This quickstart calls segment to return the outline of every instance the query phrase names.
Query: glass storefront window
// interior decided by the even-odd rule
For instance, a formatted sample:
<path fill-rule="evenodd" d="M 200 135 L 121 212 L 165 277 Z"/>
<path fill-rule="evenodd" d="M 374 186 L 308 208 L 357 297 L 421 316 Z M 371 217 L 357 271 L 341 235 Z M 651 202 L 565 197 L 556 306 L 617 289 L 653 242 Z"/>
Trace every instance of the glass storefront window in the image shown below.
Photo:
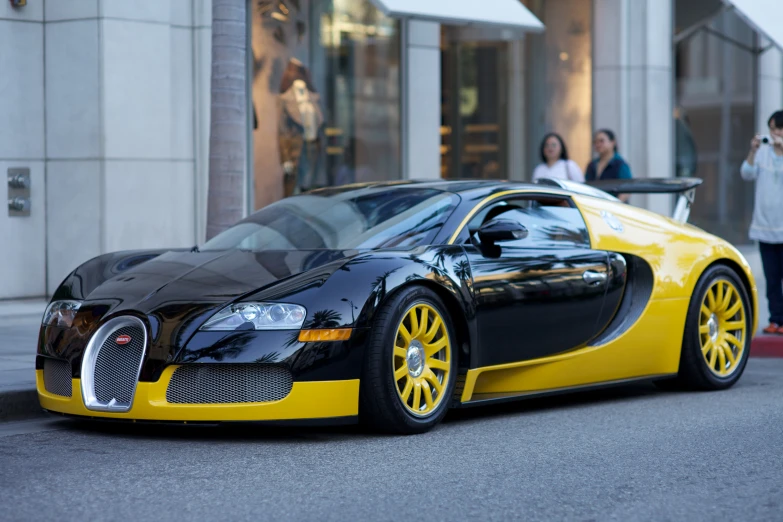
<path fill-rule="evenodd" d="M 252 96 L 254 115 L 253 142 L 253 187 L 255 208 L 260 208 L 287 196 L 316 188 L 357 182 L 398 179 L 401 175 L 400 126 L 400 40 L 399 22 L 385 16 L 368 0 L 252 0 L 251 5 L 251 43 L 253 60 Z"/>
<path fill-rule="evenodd" d="M 754 185 L 743 181 L 739 174 L 740 166 L 747 153 L 750 140 L 757 131 L 755 127 L 756 97 L 754 83 L 756 57 L 746 49 L 755 45 L 757 35 L 735 12 L 724 12 L 711 21 L 711 28 L 748 48 L 735 44 L 708 33 L 701 32 L 677 44 L 675 57 L 676 75 L 676 106 L 674 116 L 676 143 L 676 171 L 678 176 L 695 176 L 705 179 L 691 210 L 690 221 L 697 226 L 737 244 L 748 243 L 747 232 L 752 214 Z M 680 30 L 697 21 L 704 12 L 717 12 L 714 0 L 677 0 L 675 4 L 675 24 Z"/>
<path fill-rule="evenodd" d="M 508 58 L 507 42 L 459 42 L 459 29 L 444 29 L 441 62 L 442 84 L 441 176 L 445 178 L 477 178 L 500 179 L 508 177 L 507 168 L 508 149 L 506 126 L 508 86 L 507 62 Z"/>
<path fill-rule="evenodd" d="M 592 139 L 592 26 L 593 0 L 519 0 L 547 26 L 541 34 L 528 33 L 505 36 L 495 28 L 474 28 L 443 26 L 441 38 L 442 121 L 441 134 L 441 176 L 445 178 L 484 178 L 530 180 L 534 168 L 540 161 L 540 142 L 548 132 L 557 132 L 565 139 L 570 157 L 584 170 L 591 159 Z"/>

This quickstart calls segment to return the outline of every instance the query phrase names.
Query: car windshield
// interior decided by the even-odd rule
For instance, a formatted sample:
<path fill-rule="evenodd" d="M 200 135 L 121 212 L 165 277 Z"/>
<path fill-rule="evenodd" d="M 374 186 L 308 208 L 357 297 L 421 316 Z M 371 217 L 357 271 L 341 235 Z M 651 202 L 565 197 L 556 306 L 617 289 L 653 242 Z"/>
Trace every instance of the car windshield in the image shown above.
<path fill-rule="evenodd" d="M 208 241 L 200 250 L 215 250 L 238 249 L 255 251 L 266 250 L 365 249 L 403 247 L 408 248 L 430 243 L 458 202 L 458 196 L 438 190 L 423 188 L 382 186 L 350 190 L 326 189 L 284 199 L 266 207 Z"/>

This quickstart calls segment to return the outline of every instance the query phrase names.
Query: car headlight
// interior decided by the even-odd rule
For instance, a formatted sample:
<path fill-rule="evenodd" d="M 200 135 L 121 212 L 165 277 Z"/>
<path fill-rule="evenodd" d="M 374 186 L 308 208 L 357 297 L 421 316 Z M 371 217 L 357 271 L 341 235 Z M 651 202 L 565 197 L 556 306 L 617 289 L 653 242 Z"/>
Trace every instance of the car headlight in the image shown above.
<path fill-rule="evenodd" d="M 43 317 L 42 324 L 48 326 L 71 327 L 82 302 L 70 300 L 63 300 L 61 301 L 53 301 L 47 308 Z"/>
<path fill-rule="evenodd" d="M 299 305 L 279 303 L 237 303 L 225 307 L 209 319 L 200 329 L 208 331 L 227 331 L 234 330 L 248 323 L 252 324 L 256 330 L 287 330 L 300 329 L 306 316 L 306 309 Z"/>

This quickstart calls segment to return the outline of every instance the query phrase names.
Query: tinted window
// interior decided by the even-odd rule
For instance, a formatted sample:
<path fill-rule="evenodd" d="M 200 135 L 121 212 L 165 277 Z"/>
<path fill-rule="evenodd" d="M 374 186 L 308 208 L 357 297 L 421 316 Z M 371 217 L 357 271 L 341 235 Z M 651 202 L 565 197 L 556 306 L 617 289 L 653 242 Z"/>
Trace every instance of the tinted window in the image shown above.
<path fill-rule="evenodd" d="M 477 231 L 483 223 L 496 218 L 508 219 L 520 223 L 528 229 L 528 236 L 523 240 L 503 242 L 502 246 L 532 247 L 543 248 L 565 248 L 582 247 L 589 248 L 589 236 L 583 219 L 578 209 L 572 206 L 568 200 L 562 199 L 514 199 L 499 202 L 489 206 L 481 211 L 470 221 L 469 228 L 471 232 Z"/>
<path fill-rule="evenodd" d="M 267 250 L 278 249 L 289 250 L 412 247 L 430 243 L 458 202 L 457 196 L 433 189 L 411 188 L 377 187 L 345 191 L 318 191 L 282 200 L 265 208 L 207 242 L 201 250 L 245 249 L 250 250 Z"/>

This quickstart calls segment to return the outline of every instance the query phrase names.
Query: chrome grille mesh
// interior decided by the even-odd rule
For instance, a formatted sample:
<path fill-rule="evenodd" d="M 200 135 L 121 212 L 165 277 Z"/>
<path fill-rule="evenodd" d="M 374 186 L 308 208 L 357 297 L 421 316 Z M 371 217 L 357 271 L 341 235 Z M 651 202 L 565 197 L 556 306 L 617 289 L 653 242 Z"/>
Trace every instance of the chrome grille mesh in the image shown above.
<path fill-rule="evenodd" d="M 144 350 L 145 331 L 137 326 L 124 326 L 112 332 L 100 347 L 96 360 L 94 370 L 94 393 L 96 398 L 103 403 L 109 403 L 113 398 L 117 404 L 130 406 L 135 389 L 140 365 Z M 116 344 L 116 339 L 123 335 L 130 336 L 131 341 L 123 345 Z"/>
<path fill-rule="evenodd" d="M 186 365 L 175 370 L 167 389 L 166 398 L 169 403 L 194 404 L 244 403 L 277 401 L 286 397 L 292 389 L 293 381 L 291 373 L 287 370 L 278 366 L 255 364 L 215 364 L 211 365 Z"/>
<path fill-rule="evenodd" d="M 47 392 L 57 395 L 68 397 L 72 397 L 72 373 L 70 361 L 47 358 L 44 359 L 43 372 L 44 386 Z"/>

